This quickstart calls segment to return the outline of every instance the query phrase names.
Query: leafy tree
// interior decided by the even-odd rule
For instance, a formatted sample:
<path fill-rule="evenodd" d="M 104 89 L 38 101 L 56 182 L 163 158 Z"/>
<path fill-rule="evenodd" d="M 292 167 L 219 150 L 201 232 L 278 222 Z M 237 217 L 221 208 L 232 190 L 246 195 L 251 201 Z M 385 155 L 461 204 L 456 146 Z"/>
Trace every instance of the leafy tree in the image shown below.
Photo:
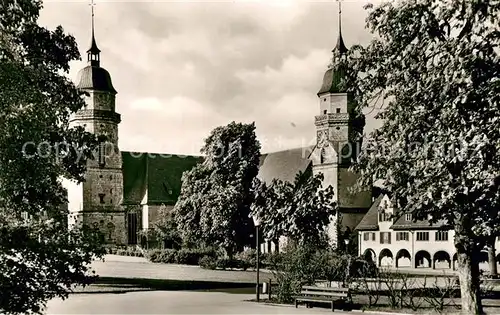
<path fill-rule="evenodd" d="M 337 67 L 344 62 L 347 69 L 347 87 L 361 107 L 374 107 L 373 100 L 379 98 L 388 102 L 378 115 L 384 125 L 370 135 L 369 150 L 361 154 L 357 168 L 362 171 L 366 182 L 374 177 L 383 180 L 386 187 L 393 192 L 395 201 L 402 214 L 411 213 L 415 221 L 425 219 L 430 215 L 432 224 L 442 220 L 454 226 L 463 311 L 468 314 L 478 314 L 482 312 L 479 290 L 478 252 L 484 247 L 486 239 L 498 234 L 500 170 L 500 62 L 498 46 L 500 42 L 500 3 L 496 1 L 463 0 L 459 1 L 410 0 L 383 3 L 377 7 L 367 6 L 370 10 L 366 25 L 376 36 L 367 47 L 356 46 L 352 48 L 344 61 L 336 62 Z"/>
<path fill-rule="evenodd" d="M 266 238 L 276 242 L 282 235 L 299 244 L 309 243 L 314 244 L 324 243 L 326 228 L 331 221 L 332 216 L 336 214 L 337 206 L 333 198 L 333 188 L 329 186 L 322 190 L 323 173 L 311 177 L 306 173 L 298 172 L 293 183 L 274 179 L 270 185 L 256 179 L 254 185 L 255 202 L 252 207 L 252 215 L 260 216 L 263 234 Z"/>
<path fill-rule="evenodd" d="M 201 151 L 205 156 L 203 162 L 183 174 L 181 193 L 178 201 L 175 206 L 176 218 L 182 237 L 186 240 L 193 241 L 202 240 L 208 244 L 215 244 L 224 248 L 229 256 L 251 243 L 250 235 L 253 229 L 253 225 L 249 215 L 253 197 L 251 190 L 253 179 L 257 176 L 260 154 L 260 145 L 255 136 L 255 124 L 231 123 L 226 126 L 215 128 L 207 139 Z"/>
<path fill-rule="evenodd" d="M 159 210 L 157 220 L 153 223 L 152 230 L 153 233 L 150 236 L 154 238 L 163 243 L 168 244 L 174 248 L 178 248 L 182 241 L 178 229 L 177 224 L 175 220 L 175 212 L 164 205 L 162 205 Z"/>
<path fill-rule="evenodd" d="M 67 230 L 66 193 L 61 183 L 61 176 L 78 181 L 83 180 L 86 163 L 97 144 L 97 138 L 81 129 L 69 129 L 69 115 L 83 106 L 84 102 L 74 85 L 64 74 L 69 71 L 69 62 L 79 58 L 76 42 L 72 36 L 66 35 L 60 26 L 53 31 L 36 25 L 42 3 L 35 0 L 19 0 L 15 1 L 3 1 L 0 5 L 0 131 L 0 243 L 0 312 L 8 314 L 25 313 L 42 313 L 46 301 L 55 297 L 65 298 L 75 284 L 87 284 L 94 278 L 89 272 L 89 264 L 93 258 L 102 256 L 103 251 L 91 234 Z"/>

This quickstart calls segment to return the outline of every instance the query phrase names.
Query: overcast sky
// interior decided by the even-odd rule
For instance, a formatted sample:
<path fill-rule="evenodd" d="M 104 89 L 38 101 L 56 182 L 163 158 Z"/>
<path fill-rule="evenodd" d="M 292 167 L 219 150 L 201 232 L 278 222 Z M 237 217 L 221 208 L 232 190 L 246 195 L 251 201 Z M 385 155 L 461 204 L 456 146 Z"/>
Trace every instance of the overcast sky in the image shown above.
<path fill-rule="evenodd" d="M 315 136 L 314 115 L 319 114 L 319 102 L 316 96 L 336 42 L 338 31 L 338 7 L 334 1 L 191 1 L 96 1 L 95 12 L 96 40 L 101 51 L 101 66 L 109 71 L 117 93 L 116 107 L 122 118 L 119 128 L 119 145 L 121 150 L 165 153 L 198 154 L 204 139 L 213 128 L 231 122 L 256 122 L 257 134 L 265 152 L 275 151 L 312 144 Z M 77 73 L 86 63 L 85 52 L 89 46 L 91 18 L 89 1 L 63 1 L 45 0 L 40 23 L 51 28 L 60 25 L 76 38 L 83 60 L 72 64 L 70 76 L 75 81 Z M 343 35 L 347 46 L 367 43 L 371 36 L 364 28 L 366 14 L 363 7 L 367 0 L 344 1 L 342 20 Z M 367 132 L 379 125 L 372 112 L 367 115 Z"/>

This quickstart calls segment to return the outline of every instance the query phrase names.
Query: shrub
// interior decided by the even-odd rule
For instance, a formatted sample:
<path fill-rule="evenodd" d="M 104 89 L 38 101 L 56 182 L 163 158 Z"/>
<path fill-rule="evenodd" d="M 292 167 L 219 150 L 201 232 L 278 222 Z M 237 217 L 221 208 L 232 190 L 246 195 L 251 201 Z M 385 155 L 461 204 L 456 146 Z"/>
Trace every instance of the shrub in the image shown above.
<path fill-rule="evenodd" d="M 256 265 L 256 250 L 252 249 L 246 249 L 246 250 L 235 255 L 235 259 L 234 264 L 236 268 L 240 268 L 244 270 L 255 267 Z M 261 255 L 259 258 L 262 259 Z"/>
<path fill-rule="evenodd" d="M 196 248 L 192 249 L 188 248 L 178 250 L 172 249 L 153 249 L 146 252 L 146 257 L 149 261 L 157 263 L 172 263 L 192 265 L 198 265 L 201 258 L 207 256 L 215 258 L 216 256 L 214 248 Z"/>
<path fill-rule="evenodd" d="M 127 256 L 128 253 L 126 249 L 117 249 L 116 254 L 116 255 Z"/>
<path fill-rule="evenodd" d="M 112 254 L 124 256 L 143 257 L 144 257 L 144 253 L 142 249 L 135 247 L 126 247 L 118 248 L 114 247 L 110 247 L 106 249 L 107 254 Z"/>
<path fill-rule="evenodd" d="M 225 270 L 231 267 L 231 260 L 227 257 L 218 257 L 216 260 L 216 266 L 217 268 Z"/>
<path fill-rule="evenodd" d="M 277 281 L 277 288 L 275 291 L 279 302 L 286 303 L 293 301 L 293 295 L 297 294 L 303 285 L 312 285 L 320 280 L 337 281 L 345 283 L 349 283 L 353 279 L 361 276 L 367 278 L 374 274 L 377 270 L 376 266 L 360 259 L 325 248 L 308 245 L 296 246 L 288 245 L 282 253 L 268 253 L 264 259 L 264 262 L 272 272 Z"/>
<path fill-rule="evenodd" d="M 149 261 L 154 262 L 158 262 L 158 258 L 161 253 L 161 250 L 159 249 L 152 249 L 147 251 L 145 256 Z"/>
<path fill-rule="evenodd" d="M 215 258 L 211 256 L 203 256 L 199 261 L 199 266 L 202 268 L 206 269 L 215 270 L 217 266 L 217 262 Z"/>
<path fill-rule="evenodd" d="M 309 246 L 287 246 L 283 253 L 276 253 L 269 255 L 270 268 L 277 281 L 277 287 L 276 292 L 278 301 L 282 303 L 289 303 L 293 301 L 293 296 L 299 292 L 302 285 L 307 285 L 312 284 L 317 280 L 321 278 L 327 273 L 325 270 L 325 264 L 328 260 L 326 255 L 322 253 L 318 253 L 317 250 Z"/>
<path fill-rule="evenodd" d="M 435 311 L 442 312 L 446 308 L 452 306 L 457 306 L 455 303 L 455 298 L 459 297 L 459 281 L 458 277 L 454 276 L 450 277 L 444 276 L 440 277 L 436 275 L 431 281 L 431 285 L 427 288 L 427 278 L 425 278 L 423 286 L 424 293 L 424 299 Z M 481 291 L 490 289 L 488 287 L 483 287 Z"/>
<path fill-rule="evenodd" d="M 259 263 L 261 268 L 269 268 L 269 262 L 268 264 L 269 258 L 270 253 L 260 253 L 259 256 Z M 255 262 L 252 266 L 253 267 L 255 266 Z"/>
<path fill-rule="evenodd" d="M 115 247 L 108 247 L 107 249 L 106 247 L 106 252 L 107 254 L 111 254 L 116 255 L 117 251 L 117 248 Z"/>
<path fill-rule="evenodd" d="M 165 263 L 169 263 L 171 264 L 176 262 L 177 260 L 178 251 L 174 249 L 163 249 L 161 252 L 160 258 L 160 262 Z"/>
<path fill-rule="evenodd" d="M 377 305 L 381 294 L 383 281 L 381 279 L 379 270 L 373 262 L 364 260 L 359 262 L 355 268 L 356 271 L 355 276 L 356 279 L 354 289 L 368 296 L 368 307 L 371 307 Z"/>
<path fill-rule="evenodd" d="M 198 256 L 194 257 L 193 253 L 188 249 L 180 249 L 177 253 L 175 263 L 179 264 L 196 265 L 198 264 L 199 257 Z"/>
<path fill-rule="evenodd" d="M 270 252 L 272 253 L 267 253 L 260 257 L 261 258 L 260 261 L 262 265 L 263 268 L 273 269 L 273 265 L 274 267 L 278 262 L 279 258 L 280 260 L 282 256 L 282 253 L 274 252 Z"/>
<path fill-rule="evenodd" d="M 153 249 L 146 252 L 146 258 L 150 261 L 156 263 L 176 263 L 177 251 L 172 249 L 162 249 L 164 250 L 157 249 Z"/>
<path fill-rule="evenodd" d="M 142 250 L 140 248 L 134 247 L 130 247 L 126 249 L 125 255 L 128 256 L 138 257 L 142 257 L 144 256 Z"/>
<path fill-rule="evenodd" d="M 214 257 L 216 256 L 214 248 L 210 248 L 206 247 L 208 248 L 202 248 L 186 249 L 188 248 L 181 249 L 177 252 L 176 263 L 181 264 L 194 265 L 198 265 L 201 258 L 205 256 L 209 256 Z"/>

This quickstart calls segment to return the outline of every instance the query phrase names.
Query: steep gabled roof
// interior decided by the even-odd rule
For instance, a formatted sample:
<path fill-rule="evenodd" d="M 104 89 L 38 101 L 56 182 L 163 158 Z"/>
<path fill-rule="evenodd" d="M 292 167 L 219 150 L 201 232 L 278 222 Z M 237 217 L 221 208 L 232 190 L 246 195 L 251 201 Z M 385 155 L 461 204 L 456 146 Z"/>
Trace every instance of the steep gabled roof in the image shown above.
<path fill-rule="evenodd" d="M 197 164 L 202 161 L 202 157 L 174 155 L 170 155 L 150 154 L 148 160 L 148 204 L 175 204 L 180 193 L 182 181 L 182 174 L 186 171 L 190 170 Z"/>
<path fill-rule="evenodd" d="M 148 204 L 175 204 L 180 193 L 182 176 L 183 172 L 192 169 L 196 164 L 201 162 L 204 158 L 196 156 L 187 156 L 140 152 L 122 152 L 124 189 L 124 204 L 140 204 L 146 195 Z M 298 172 L 305 172 L 306 176 L 311 174 L 312 164 L 308 157 L 312 149 L 311 147 L 305 147 L 264 154 L 260 156 L 258 177 L 269 184 L 274 179 L 293 182 Z"/>
<path fill-rule="evenodd" d="M 258 178 L 266 183 L 270 183 L 273 179 L 277 179 L 290 182 L 294 181 L 296 175 L 299 171 L 304 172 L 308 169 L 312 162 L 308 159 L 311 149 L 310 147 L 305 147 L 303 148 L 297 148 L 283 151 L 268 153 L 261 156 Z"/>
<path fill-rule="evenodd" d="M 411 230 L 420 229 L 418 230 L 425 229 L 432 229 L 432 230 L 441 228 L 447 226 L 446 222 L 445 220 L 441 220 L 431 225 L 429 221 L 427 220 L 419 220 L 415 222 L 412 221 L 414 220 L 407 220 L 406 215 L 403 215 L 396 219 L 396 220 L 392 226 L 391 225 L 391 229 L 396 230 Z"/>
<path fill-rule="evenodd" d="M 147 191 L 147 154 L 140 152 L 130 152 L 122 151 L 122 162 L 123 184 L 123 204 L 139 204 Z"/>
<path fill-rule="evenodd" d="M 352 171 L 347 167 L 338 167 L 338 177 L 337 198 L 340 208 L 362 208 L 366 210 L 371 207 L 372 203 L 372 194 L 371 187 L 360 191 L 352 190 L 356 185 L 358 179 L 360 175 L 357 173 Z"/>
<path fill-rule="evenodd" d="M 182 173 L 191 169 L 202 160 L 202 157 L 140 152 L 122 152 L 122 162 L 124 186 L 124 204 L 139 204 L 147 192 L 147 204 L 175 204 L 180 193 Z"/>
<path fill-rule="evenodd" d="M 378 220 L 379 206 L 384 196 L 385 195 L 379 195 L 370 208 L 359 224 L 356 226 L 355 230 L 361 231 L 378 230 Z"/>

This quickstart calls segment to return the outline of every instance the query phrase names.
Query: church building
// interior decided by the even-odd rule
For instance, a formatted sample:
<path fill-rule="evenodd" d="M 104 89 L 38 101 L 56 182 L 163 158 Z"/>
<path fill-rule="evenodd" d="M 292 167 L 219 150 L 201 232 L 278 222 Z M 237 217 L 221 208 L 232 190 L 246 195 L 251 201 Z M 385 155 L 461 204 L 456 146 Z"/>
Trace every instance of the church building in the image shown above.
<path fill-rule="evenodd" d="M 119 245 L 133 245 L 138 243 L 138 232 L 150 228 L 162 204 L 172 209 L 180 193 L 182 173 L 190 169 L 202 160 L 202 156 L 184 156 L 143 152 L 120 151 L 118 145 L 118 127 L 122 118 L 117 111 L 116 101 L 117 91 L 113 85 L 110 74 L 101 65 L 100 52 L 94 36 L 94 27 L 92 22 L 91 45 L 87 52 L 88 65 L 79 71 L 76 84 L 78 89 L 85 92 L 85 106 L 73 115 L 71 122 L 72 126 L 82 126 L 88 131 L 98 135 L 107 136 L 107 142 L 100 145 L 96 159 L 89 161 L 84 183 L 66 183 L 69 199 L 69 226 L 87 226 L 98 230 L 104 242 Z M 350 190 L 359 176 L 348 169 L 360 146 L 359 137 L 363 129 L 357 126 L 355 108 L 352 98 L 340 84 L 344 71 L 330 67 L 325 72 L 318 94 L 318 113 L 310 122 L 315 124 L 317 135 L 316 144 L 312 146 L 262 154 L 258 177 L 267 182 L 277 179 L 293 181 L 299 171 L 310 175 L 324 173 L 324 187 L 330 185 L 334 188 L 335 198 L 340 207 L 340 215 L 333 219 L 328 231 L 332 243 L 336 244 L 339 231 L 348 229 L 353 231 L 372 205 L 372 188 L 354 194 Z M 342 58 L 347 51 L 341 34 L 339 9 L 339 32 L 337 44 L 333 51 L 334 58 Z"/>

